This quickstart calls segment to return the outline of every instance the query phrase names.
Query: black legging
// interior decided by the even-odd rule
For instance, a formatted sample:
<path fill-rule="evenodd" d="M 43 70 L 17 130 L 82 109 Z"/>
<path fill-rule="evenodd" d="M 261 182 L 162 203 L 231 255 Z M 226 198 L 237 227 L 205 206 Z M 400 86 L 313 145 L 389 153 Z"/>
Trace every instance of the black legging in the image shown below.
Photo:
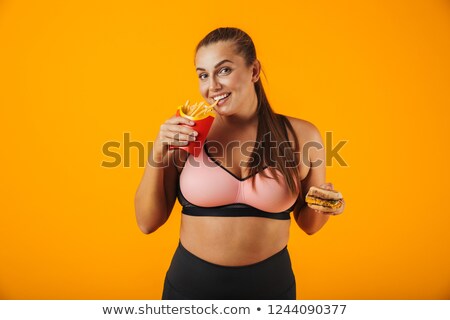
<path fill-rule="evenodd" d="M 165 279 L 162 300 L 199 299 L 203 300 L 214 299 L 231 299 L 235 300 L 250 299 L 279 300 L 283 299 L 296 300 L 296 285 L 287 246 L 277 253 L 262 261 L 247 266 L 222 266 L 201 259 L 190 252 L 179 242 Z"/>

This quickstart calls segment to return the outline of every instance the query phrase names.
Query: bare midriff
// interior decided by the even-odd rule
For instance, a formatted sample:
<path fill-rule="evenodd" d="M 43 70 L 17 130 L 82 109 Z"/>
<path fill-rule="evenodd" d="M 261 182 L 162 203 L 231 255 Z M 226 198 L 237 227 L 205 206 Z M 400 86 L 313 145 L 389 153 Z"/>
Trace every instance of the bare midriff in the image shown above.
<path fill-rule="evenodd" d="M 259 262 L 269 257 L 282 250 L 287 244 L 289 237 L 290 220 L 280 220 L 256 217 L 239 217 L 191 216 L 182 214 L 181 220 L 180 239 L 182 244 L 188 251 L 202 259 L 215 264 L 226 266 L 243 266 Z"/>

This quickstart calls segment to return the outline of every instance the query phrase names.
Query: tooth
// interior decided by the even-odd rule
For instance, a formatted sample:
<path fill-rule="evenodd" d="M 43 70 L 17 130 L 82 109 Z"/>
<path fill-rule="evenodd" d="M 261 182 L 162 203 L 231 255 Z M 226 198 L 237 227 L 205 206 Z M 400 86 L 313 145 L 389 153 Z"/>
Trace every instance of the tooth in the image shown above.
<path fill-rule="evenodd" d="M 219 96 L 214 97 L 213 99 L 216 101 L 224 98 L 228 96 L 230 94 L 227 93 Z"/>

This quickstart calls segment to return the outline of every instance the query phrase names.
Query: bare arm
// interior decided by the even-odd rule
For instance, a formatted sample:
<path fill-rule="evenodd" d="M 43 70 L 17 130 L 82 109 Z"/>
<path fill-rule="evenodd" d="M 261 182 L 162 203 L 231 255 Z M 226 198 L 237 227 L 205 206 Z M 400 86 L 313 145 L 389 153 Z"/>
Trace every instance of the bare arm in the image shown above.
<path fill-rule="evenodd" d="M 296 214 L 294 211 L 294 217 L 296 217 L 297 224 L 303 231 L 309 235 L 313 234 L 320 230 L 327 222 L 330 216 L 328 215 L 319 213 L 306 205 L 303 205 L 300 210 Z"/>
<path fill-rule="evenodd" d="M 172 117 L 163 125 L 151 151 L 143 176 L 136 192 L 134 201 L 136 218 L 138 226 L 143 233 L 148 234 L 154 232 L 167 221 L 173 208 L 176 198 L 176 192 L 178 184 L 179 166 L 180 153 L 185 153 L 179 149 L 168 151 L 169 144 L 174 145 L 186 145 L 188 140 L 193 141 L 193 129 L 179 124 L 189 125 L 189 120 L 179 117 Z"/>
<path fill-rule="evenodd" d="M 325 225 L 329 218 L 329 214 L 324 214 L 308 207 L 304 201 L 306 194 L 311 186 L 321 186 L 325 184 L 326 178 L 326 173 L 325 150 L 320 133 L 316 127 L 310 123 L 308 123 L 300 129 L 297 125 L 297 134 L 300 134 L 299 130 L 301 130 L 301 134 L 306 138 L 303 143 L 310 147 L 301 151 L 304 152 L 308 155 L 310 169 L 308 174 L 301 184 L 302 188 L 302 193 L 299 197 L 296 205 L 294 209 L 294 217 L 298 226 L 307 234 L 311 235 L 317 232 Z"/>
<path fill-rule="evenodd" d="M 174 165 L 155 165 L 154 162 L 171 163 L 168 153 L 164 159 L 155 160 L 153 149 L 145 169 L 144 174 L 135 195 L 135 211 L 138 226 L 143 233 L 148 234 L 155 231 L 166 222 L 169 217 L 174 205 L 176 197 L 175 192 L 177 185 L 178 172 Z"/>

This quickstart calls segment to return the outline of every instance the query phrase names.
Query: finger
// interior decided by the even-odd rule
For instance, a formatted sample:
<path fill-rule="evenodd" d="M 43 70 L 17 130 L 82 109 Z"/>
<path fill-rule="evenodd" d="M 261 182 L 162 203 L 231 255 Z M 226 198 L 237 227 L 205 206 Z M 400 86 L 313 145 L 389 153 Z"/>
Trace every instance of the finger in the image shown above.
<path fill-rule="evenodd" d="M 333 212 L 329 211 L 331 212 L 323 211 L 318 211 L 319 213 L 330 216 L 335 216 L 340 214 L 340 212 Z"/>
<path fill-rule="evenodd" d="M 164 145 L 175 146 L 179 146 L 177 147 L 184 146 L 185 146 L 189 144 L 189 141 L 179 141 L 171 139 L 163 139 L 161 140 Z"/>
<path fill-rule="evenodd" d="M 329 208 L 331 207 L 326 207 L 314 204 L 308 204 L 309 207 L 315 210 L 320 212 L 321 213 L 332 213 L 337 211 L 337 209 Z"/>
<path fill-rule="evenodd" d="M 314 212 L 318 214 L 330 215 L 334 215 L 333 214 L 332 212 L 323 211 L 315 209 L 314 208 Z"/>
<path fill-rule="evenodd" d="M 180 125 L 171 125 L 167 127 L 168 131 L 186 135 L 194 136 L 198 136 L 198 132 L 189 127 L 187 127 Z"/>
<path fill-rule="evenodd" d="M 344 209 L 345 208 L 341 206 L 340 208 L 336 209 L 333 210 L 328 213 L 332 215 L 334 215 L 332 216 L 338 215 L 342 213 L 343 213 Z"/>
<path fill-rule="evenodd" d="M 191 126 L 195 125 L 195 122 L 186 118 L 178 116 L 174 116 L 166 121 L 165 123 L 172 124 L 182 124 Z"/>
<path fill-rule="evenodd" d="M 326 184 L 322 184 L 321 187 L 322 188 L 329 190 L 333 190 L 333 184 L 331 183 L 324 183 Z"/>
<path fill-rule="evenodd" d="M 342 205 L 340 207 L 335 213 L 335 215 L 337 215 L 343 213 L 345 208 L 345 203 L 344 199 L 340 200 L 342 201 Z"/>
<path fill-rule="evenodd" d="M 160 131 L 164 132 L 166 131 L 182 133 L 183 134 L 197 136 L 198 134 L 198 132 L 194 130 L 190 127 L 188 127 L 181 125 L 164 124 L 160 126 Z"/>
<path fill-rule="evenodd" d="M 178 141 L 192 141 L 196 140 L 196 137 L 194 135 L 186 134 L 178 132 L 171 131 L 167 131 L 164 133 L 164 137 L 171 139 L 169 140 Z"/>
<path fill-rule="evenodd" d="M 325 184 L 321 184 L 319 187 L 323 189 L 327 189 L 328 191 L 329 185 L 328 183 L 323 183 Z"/>

